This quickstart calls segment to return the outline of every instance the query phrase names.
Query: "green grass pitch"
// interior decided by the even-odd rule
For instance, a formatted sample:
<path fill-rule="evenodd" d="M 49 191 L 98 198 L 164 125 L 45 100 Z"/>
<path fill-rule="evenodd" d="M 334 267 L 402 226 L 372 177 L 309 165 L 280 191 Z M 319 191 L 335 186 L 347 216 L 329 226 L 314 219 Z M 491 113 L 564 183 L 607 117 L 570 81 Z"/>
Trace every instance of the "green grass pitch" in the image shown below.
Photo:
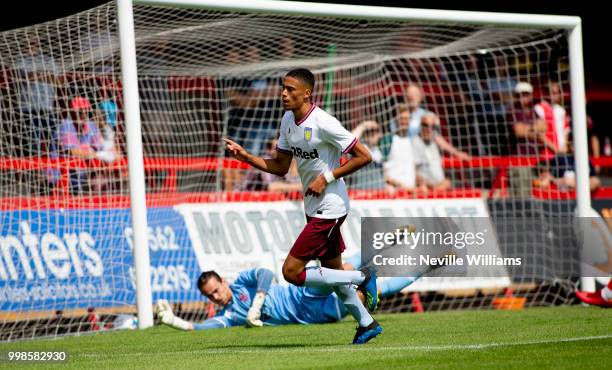
<path fill-rule="evenodd" d="M 340 369 L 445 368 L 561 368 L 600 369 L 608 367 L 612 358 L 612 310 L 574 306 L 566 307 L 529 309 L 522 311 L 469 311 L 414 314 L 397 314 L 375 315 L 384 327 L 384 333 L 364 346 L 350 345 L 354 333 L 355 323 L 351 318 L 338 323 L 306 326 L 296 325 L 250 329 L 240 327 L 196 332 L 182 332 L 166 327 L 156 327 L 142 331 L 107 332 L 77 337 L 63 337 L 58 339 L 26 341 L 0 344 L 0 352 L 11 350 L 64 350 L 69 352 L 69 362 L 55 365 L 47 363 L 44 367 L 79 368 L 162 368 L 237 369 L 250 368 L 281 369 L 336 368 Z"/>

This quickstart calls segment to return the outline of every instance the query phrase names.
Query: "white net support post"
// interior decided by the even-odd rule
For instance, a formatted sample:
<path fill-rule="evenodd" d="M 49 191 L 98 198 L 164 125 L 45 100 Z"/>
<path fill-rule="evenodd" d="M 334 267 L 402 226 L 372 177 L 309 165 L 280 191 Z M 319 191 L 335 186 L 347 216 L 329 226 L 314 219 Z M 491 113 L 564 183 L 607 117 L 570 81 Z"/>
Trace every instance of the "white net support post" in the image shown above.
<path fill-rule="evenodd" d="M 134 262 L 136 281 L 138 325 L 141 330 L 153 325 L 153 320 L 150 263 L 147 232 L 147 221 L 145 179 L 145 174 L 143 161 L 142 138 L 138 91 L 138 77 L 136 55 L 136 45 L 134 29 L 133 9 L 131 0 L 117 0 L 117 14 L 119 26 L 121 65 L 123 88 L 124 112 L 125 116 L 130 190 L 131 210 L 133 229 Z"/>

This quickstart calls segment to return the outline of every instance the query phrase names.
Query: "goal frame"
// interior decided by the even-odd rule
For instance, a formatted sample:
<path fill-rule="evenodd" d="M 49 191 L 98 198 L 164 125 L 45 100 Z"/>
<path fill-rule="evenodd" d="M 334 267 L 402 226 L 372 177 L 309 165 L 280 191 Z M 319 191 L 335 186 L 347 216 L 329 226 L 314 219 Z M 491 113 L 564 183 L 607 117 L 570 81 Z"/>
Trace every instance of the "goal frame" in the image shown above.
<path fill-rule="evenodd" d="M 469 25 L 494 25 L 512 27 L 556 28 L 565 30 L 568 34 L 570 74 L 571 117 L 576 165 L 576 217 L 587 217 L 591 215 L 586 121 L 586 107 L 581 17 L 571 16 L 441 10 L 314 3 L 263 0 L 117 0 L 117 4 L 120 38 L 120 49 L 128 155 L 129 177 L 134 238 L 134 255 L 136 275 L 138 324 L 141 329 L 153 326 L 152 304 L 147 233 L 144 170 L 136 61 L 133 5 L 143 5 L 209 9 L 222 11 L 259 12 L 278 14 L 381 20 L 399 20 L 429 22 L 444 22 Z M 582 290 L 594 290 L 594 278 L 581 278 Z"/>

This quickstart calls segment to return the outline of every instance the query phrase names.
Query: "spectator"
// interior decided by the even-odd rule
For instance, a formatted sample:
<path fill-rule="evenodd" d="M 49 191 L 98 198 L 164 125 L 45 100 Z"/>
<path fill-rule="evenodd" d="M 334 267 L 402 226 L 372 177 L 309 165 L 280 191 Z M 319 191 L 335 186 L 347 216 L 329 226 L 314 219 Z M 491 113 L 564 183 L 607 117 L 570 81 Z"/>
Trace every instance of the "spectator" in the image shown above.
<path fill-rule="evenodd" d="M 418 86 L 414 84 L 409 84 L 407 88 L 407 94 L 406 92 L 410 117 L 410 123 L 408 131 L 408 136 L 412 137 L 416 137 L 420 134 L 421 122 L 423 116 L 431 112 L 424 108 L 422 105 L 424 98 L 423 90 Z M 468 154 L 459 150 L 448 141 L 440 134 L 437 131 L 434 136 L 434 140 L 439 148 L 453 156 L 463 160 L 470 160 L 471 156 Z"/>
<path fill-rule="evenodd" d="M 556 148 L 553 142 L 546 137 L 546 132 L 548 128 L 546 121 L 538 116 L 534 105 L 533 96 L 533 86 L 527 82 L 519 82 L 514 89 L 518 99 L 508 119 L 512 125 L 514 136 L 513 154 L 525 156 L 538 156 L 543 149 L 546 148 L 556 153 Z"/>
<path fill-rule="evenodd" d="M 429 189 L 440 191 L 448 190 L 451 186 L 451 181 L 445 177 L 444 171 L 442 165 L 442 158 L 438 147 L 434 140 L 436 127 L 438 123 L 438 117 L 432 113 L 427 113 L 422 117 L 420 135 L 416 137 L 412 138 L 412 142 L 416 167 L 416 174 L 417 184 L 421 185 Z"/>
<path fill-rule="evenodd" d="M 110 164 L 121 157 L 121 153 L 117 144 L 115 132 L 118 120 L 118 116 L 119 110 L 115 98 L 112 93 L 112 88 L 105 84 L 100 90 L 100 96 L 101 100 L 98 106 L 96 123 L 98 123 L 103 140 L 102 148 L 98 153 L 98 158 Z"/>
<path fill-rule="evenodd" d="M 260 191 L 283 192 L 287 192 L 302 191 L 302 184 L 297 169 L 297 162 L 293 158 L 288 172 L 286 176 L 281 177 L 265 172 L 260 171 L 253 168 L 248 170 L 244 181 L 237 186 L 236 190 L 241 191 Z M 266 142 L 266 158 L 276 158 L 276 153 L 277 139 L 273 137 Z"/>
<path fill-rule="evenodd" d="M 106 163 L 113 163 L 122 159 L 122 154 L 116 133 L 119 117 L 119 111 L 113 91 L 112 84 L 101 86 L 100 93 L 101 102 L 97 106 L 95 123 L 98 123 L 103 140 L 101 149 L 97 151 L 97 158 Z M 123 181 L 127 179 L 128 175 L 126 170 L 122 169 L 116 170 L 109 170 L 105 176 L 108 180 L 108 185 L 117 190 L 122 188 Z"/>
<path fill-rule="evenodd" d="M 263 117 L 268 112 L 275 111 L 274 107 L 269 105 L 269 98 L 273 97 L 276 102 L 278 94 L 271 94 L 271 89 L 268 82 L 265 78 L 234 78 L 229 81 L 228 94 L 231 106 L 228 135 L 247 150 L 255 155 L 259 155 L 264 147 L 265 138 L 276 135 L 277 127 L 271 123 L 276 121 L 274 117 Z M 245 48 L 244 57 L 248 63 L 257 63 L 261 60 L 259 48 L 252 45 Z M 233 51 L 229 56 L 234 63 L 235 56 Z"/>
<path fill-rule="evenodd" d="M 602 150 L 599 138 L 597 131 L 597 126 L 594 122 L 591 116 L 587 115 L 587 131 L 589 150 L 589 155 L 596 159 L 600 158 L 602 154 Z M 595 170 L 597 174 L 600 174 L 601 166 L 595 165 Z"/>
<path fill-rule="evenodd" d="M 224 81 L 230 106 L 228 116 L 228 136 L 253 154 L 259 155 L 265 146 L 263 140 L 276 134 L 276 128 L 271 124 L 277 120 L 270 117 L 264 117 L 264 114 L 271 114 L 277 110 L 266 108 L 268 93 L 268 83 L 265 79 L 237 77 L 233 77 Z M 242 52 L 235 48 L 229 49 L 226 54 L 225 63 L 229 66 L 238 66 L 241 62 L 256 63 L 260 60 L 259 49 L 251 45 Z M 224 186 L 226 190 L 230 190 L 241 187 L 244 171 L 232 168 L 224 169 Z M 276 101 L 278 95 L 274 95 Z"/>
<path fill-rule="evenodd" d="M 527 82 L 519 82 L 515 87 L 515 92 L 518 99 L 509 115 L 507 120 L 512 126 L 512 138 L 510 151 L 512 155 L 525 156 L 534 156 L 539 157 L 540 150 L 546 145 L 549 149 L 554 150 L 554 145 L 547 139 L 545 135 L 547 128 L 546 122 L 538 116 L 534 109 L 533 94 L 533 86 Z M 528 167 L 511 167 L 508 172 L 509 180 L 509 185 L 512 196 L 522 198 L 531 198 L 532 170 Z"/>
<path fill-rule="evenodd" d="M 385 184 L 383 165 L 383 154 L 379 145 L 383 136 L 380 125 L 375 121 L 362 121 L 351 133 L 360 140 L 365 147 L 369 150 L 372 157 L 372 162 L 364 167 L 359 171 L 351 175 L 347 178 L 350 189 L 358 190 L 371 189 L 382 189 L 386 188 L 390 191 L 393 190 L 391 186 Z"/>
<path fill-rule="evenodd" d="M 69 117 L 63 120 L 59 127 L 59 134 L 60 153 L 64 156 L 87 160 L 98 158 L 98 151 L 102 150 L 103 144 L 103 138 L 94 122 L 90 116 L 92 107 L 89 101 L 86 97 L 75 97 L 70 102 L 70 113 Z M 104 177 L 95 171 L 91 171 L 79 169 L 71 169 L 69 173 L 71 191 L 76 194 L 81 194 L 90 190 L 100 192 L 105 184 Z"/>
<path fill-rule="evenodd" d="M 424 97 L 423 90 L 417 85 L 412 83 L 407 86 L 406 95 L 407 103 L 409 110 L 410 118 L 410 122 L 408 132 L 408 136 L 413 137 L 417 137 L 420 131 L 421 120 L 422 116 L 429 112 L 423 107 L 423 103 Z"/>
<path fill-rule="evenodd" d="M 573 152 L 571 133 L 568 137 L 567 145 L 568 153 L 559 153 L 545 163 L 535 184 L 541 187 L 548 187 L 554 184 L 562 191 L 567 191 L 575 189 L 576 185 L 575 170 L 576 172 L 575 160 Z M 597 176 L 593 165 L 589 160 L 589 187 L 592 192 L 601 185 L 601 181 Z"/>
<path fill-rule="evenodd" d="M 549 96 L 550 102 L 544 99 L 535 105 L 534 109 L 539 119 L 543 119 L 547 125 L 545 136 L 546 140 L 554 145 L 554 150 L 545 149 L 543 154 L 546 158 L 551 157 L 556 153 L 563 153 L 567 152 L 567 136 L 570 130 L 569 125 L 569 118 L 563 105 L 563 95 L 560 84 L 556 82 L 551 82 L 548 86 Z"/>
<path fill-rule="evenodd" d="M 18 104 L 23 130 L 26 134 L 21 139 L 22 155 L 28 156 L 45 154 L 52 150 L 51 141 L 56 124 L 55 117 L 57 92 L 56 87 L 59 83 L 60 69 L 53 58 L 45 53 L 41 45 L 41 41 L 37 35 L 28 34 L 26 47 L 22 52 L 22 56 L 16 63 L 16 70 L 18 82 L 18 92 L 19 100 Z"/>
<path fill-rule="evenodd" d="M 278 42 L 278 49 L 281 60 L 289 60 L 293 58 L 295 54 L 295 42 L 291 37 L 287 36 L 282 36 Z"/>
<path fill-rule="evenodd" d="M 505 56 L 496 56 L 494 59 L 494 77 L 487 78 L 487 86 L 491 95 L 491 112 L 496 122 L 505 121 L 508 113 L 507 108 L 512 99 L 512 94 L 515 88 L 517 81 L 509 75 L 509 66 Z"/>
<path fill-rule="evenodd" d="M 383 154 L 388 154 L 384 163 L 383 162 L 384 175 L 386 183 L 395 188 L 399 189 L 410 190 L 416 188 L 416 172 L 412 144 L 409 135 L 410 122 L 411 122 L 410 110 L 404 106 L 400 106 L 397 121 L 398 126 L 396 133 L 391 136 L 384 137 L 382 143 Z"/>
<path fill-rule="evenodd" d="M 482 59 L 472 55 L 467 55 L 463 58 L 461 58 L 461 63 L 460 72 L 457 73 L 458 82 L 462 91 L 468 99 L 473 110 L 473 114 L 483 116 L 492 109 L 490 108 L 491 97 L 488 89 L 483 88 L 483 79 L 480 72 L 485 68 Z"/>
<path fill-rule="evenodd" d="M 480 155 L 510 155 L 510 141 L 509 127 L 507 120 L 512 103 L 514 90 L 517 83 L 516 79 L 511 76 L 510 71 L 510 63 L 509 56 L 505 55 L 491 55 L 485 68 L 485 88 L 489 90 L 490 102 L 486 105 L 487 113 L 483 118 L 476 116 L 475 135 L 470 140 L 477 145 L 477 149 Z"/>

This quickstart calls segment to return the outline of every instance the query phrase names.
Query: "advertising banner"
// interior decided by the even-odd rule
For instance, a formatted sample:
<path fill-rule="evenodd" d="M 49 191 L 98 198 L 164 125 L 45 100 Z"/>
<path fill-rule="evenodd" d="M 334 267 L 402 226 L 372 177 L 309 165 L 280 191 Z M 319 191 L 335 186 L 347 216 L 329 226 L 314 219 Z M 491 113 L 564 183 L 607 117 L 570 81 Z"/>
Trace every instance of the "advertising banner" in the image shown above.
<path fill-rule="evenodd" d="M 133 263 L 131 218 L 129 209 L 107 209 L 103 210 L 68 210 L 14 211 L 0 212 L 0 311 L 27 311 L 131 305 L 135 303 L 135 289 Z M 195 284 L 199 271 L 182 217 L 170 208 L 153 208 L 148 210 L 148 246 L 150 251 L 153 299 L 195 296 Z"/>

